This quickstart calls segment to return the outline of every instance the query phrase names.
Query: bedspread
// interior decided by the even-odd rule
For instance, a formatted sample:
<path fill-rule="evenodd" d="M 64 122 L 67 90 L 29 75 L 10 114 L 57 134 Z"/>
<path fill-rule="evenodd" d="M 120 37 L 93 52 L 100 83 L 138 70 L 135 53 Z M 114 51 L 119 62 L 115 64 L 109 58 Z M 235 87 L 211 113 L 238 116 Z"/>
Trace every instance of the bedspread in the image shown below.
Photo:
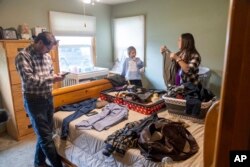
<path fill-rule="evenodd" d="M 60 135 L 62 122 L 64 118 L 73 113 L 74 112 L 65 112 L 59 111 L 54 114 L 55 130 L 56 134 L 54 138 L 55 143 L 58 150 L 59 154 L 74 164 L 79 167 L 98 167 L 96 166 L 105 167 L 160 167 L 162 163 L 157 163 L 152 161 L 146 160 L 140 153 L 140 149 L 129 149 L 123 157 L 118 154 L 114 153 L 109 157 L 104 156 L 102 152 L 105 146 L 104 140 L 115 131 L 124 127 L 126 123 L 135 121 L 146 117 L 147 116 L 131 110 L 129 112 L 128 119 L 121 122 L 113 126 L 106 130 L 99 132 L 93 129 L 89 130 L 77 130 L 74 126 L 78 123 L 89 118 L 85 115 L 69 123 L 69 134 L 67 140 L 61 140 Z M 174 116 L 170 115 L 167 110 L 158 113 L 158 117 L 162 117 L 176 121 L 184 121 L 188 126 L 187 128 L 196 140 L 200 148 L 198 152 L 190 158 L 184 161 L 174 162 L 174 166 L 179 167 L 203 167 L 203 146 L 204 124 L 200 124 L 194 123 L 189 120 L 183 120 Z M 94 109 L 99 112 L 102 110 Z"/>

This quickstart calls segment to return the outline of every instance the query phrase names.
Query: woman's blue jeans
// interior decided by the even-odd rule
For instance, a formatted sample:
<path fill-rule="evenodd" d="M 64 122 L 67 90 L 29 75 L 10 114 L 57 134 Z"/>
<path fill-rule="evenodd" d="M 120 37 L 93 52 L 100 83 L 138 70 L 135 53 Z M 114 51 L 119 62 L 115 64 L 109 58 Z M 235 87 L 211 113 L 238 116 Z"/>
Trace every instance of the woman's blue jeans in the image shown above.
<path fill-rule="evenodd" d="M 35 165 L 36 165 L 40 166 L 45 164 L 46 157 L 50 162 L 53 167 L 62 167 L 61 159 L 57 153 L 57 152 L 52 136 L 54 135 L 52 134 L 53 128 L 53 115 L 54 111 L 53 104 L 53 98 L 52 96 L 44 97 L 40 96 L 34 97 L 29 97 L 28 95 L 24 95 L 24 103 L 25 109 L 27 113 L 28 114 L 32 124 L 32 126 L 37 136 L 37 139 L 35 155 Z"/>

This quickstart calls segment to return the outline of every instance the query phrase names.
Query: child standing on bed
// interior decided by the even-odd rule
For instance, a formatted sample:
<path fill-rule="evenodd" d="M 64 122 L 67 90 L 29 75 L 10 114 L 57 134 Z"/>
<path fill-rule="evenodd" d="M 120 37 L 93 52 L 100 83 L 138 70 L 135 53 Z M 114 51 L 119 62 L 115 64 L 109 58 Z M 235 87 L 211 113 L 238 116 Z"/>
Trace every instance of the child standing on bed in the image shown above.
<path fill-rule="evenodd" d="M 143 70 L 144 66 L 144 64 L 142 60 L 139 59 L 141 58 L 136 57 L 136 50 L 134 46 L 131 46 L 127 48 L 127 52 L 129 57 L 125 59 L 124 63 L 123 64 L 123 68 L 122 73 L 121 75 L 125 77 L 129 84 L 138 86 L 139 87 L 144 87 L 142 86 L 141 75 L 141 71 Z"/>

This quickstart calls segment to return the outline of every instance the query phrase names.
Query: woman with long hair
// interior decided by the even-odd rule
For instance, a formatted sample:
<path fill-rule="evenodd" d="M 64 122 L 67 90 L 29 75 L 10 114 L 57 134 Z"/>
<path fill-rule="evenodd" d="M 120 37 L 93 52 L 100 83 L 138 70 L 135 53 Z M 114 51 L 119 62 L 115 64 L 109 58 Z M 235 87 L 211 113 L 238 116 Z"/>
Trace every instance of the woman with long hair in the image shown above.
<path fill-rule="evenodd" d="M 171 84 L 178 85 L 182 83 L 190 82 L 196 85 L 198 85 L 199 81 L 199 77 L 198 73 L 199 71 L 199 66 L 201 62 L 201 58 L 199 52 L 196 50 L 194 38 L 192 34 L 190 33 L 182 33 L 178 40 L 178 45 L 179 51 L 175 53 L 171 53 L 167 47 L 163 45 L 160 49 L 162 55 L 167 56 L 172 60 L 172 64 L 174 64 L 169 68 L 171 69 L 172 67 L 172 73 L 174 72 L 176 74 L 171 74 L 170 75 L 171 77 L 167 79 L 169 80 L 173 79 L 172 80 Z"/>

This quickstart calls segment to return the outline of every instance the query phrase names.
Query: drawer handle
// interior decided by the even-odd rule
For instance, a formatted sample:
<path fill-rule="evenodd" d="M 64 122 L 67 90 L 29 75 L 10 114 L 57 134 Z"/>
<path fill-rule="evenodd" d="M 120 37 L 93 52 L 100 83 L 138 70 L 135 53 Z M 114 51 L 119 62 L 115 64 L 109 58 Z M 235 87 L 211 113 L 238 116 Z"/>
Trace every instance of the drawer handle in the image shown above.
<path fill-rule="evenodd" d="M 33 127 L 32 126 L 31 124 L 29 125 L 28 126 L 29 129 Z"/>
<path fill-rule="evenodd" d="M 25 48 L 17 48 L 18 53 L 19 52 Z"/>

